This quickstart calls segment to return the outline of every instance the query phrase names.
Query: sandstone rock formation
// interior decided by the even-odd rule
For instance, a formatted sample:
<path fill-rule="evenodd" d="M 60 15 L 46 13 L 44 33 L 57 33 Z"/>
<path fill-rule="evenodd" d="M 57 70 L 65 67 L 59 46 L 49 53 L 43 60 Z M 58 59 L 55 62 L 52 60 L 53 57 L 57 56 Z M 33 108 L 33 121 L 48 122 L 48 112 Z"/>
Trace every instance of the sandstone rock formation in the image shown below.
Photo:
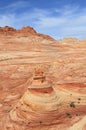
<path fill-rule="evenodd" d="M 33 28 L 29 27 L 25 27 L 20 30 L 17 30 L 10 27 L 4 27 L 0 29 L 0 130 L 86 130 L 86 40 L 81 41 L 77 39 L 70 38 L 59 41 L 57 41 L 50 37 L 42 34 L 38 34 Z"/>
<path fill-rule="evenodd" d="M 38 40 L 40 37 L 44 39 L 53 41 L 54 39 L 51 37 L 47 35 L 38 33 L 31 27 L 27 26 L 28 27 L 24 27 L 19 30 L 17 30 L 11 27 L 7 26 L 3 27 L 0 27 L 0 36 L 3 36 L 1 37 L 6 36 L 10 36 L 8 37 L 12 36 L 11 37 L 15 36 L 19 38 L 20 37 L 24 37 L 33 36 L 31 37 L 35 36 L 33 37 L 37 36 L 36 37 L 38 36 Z"/>
<path fill-rule="evenodd" d="M 64 43 L 71 43 L 69 44 L 75 43 L 75 44 L 79 42 L 80 41 L 76 38 L 65 38 L 61 40 L 63 44 Z"/>

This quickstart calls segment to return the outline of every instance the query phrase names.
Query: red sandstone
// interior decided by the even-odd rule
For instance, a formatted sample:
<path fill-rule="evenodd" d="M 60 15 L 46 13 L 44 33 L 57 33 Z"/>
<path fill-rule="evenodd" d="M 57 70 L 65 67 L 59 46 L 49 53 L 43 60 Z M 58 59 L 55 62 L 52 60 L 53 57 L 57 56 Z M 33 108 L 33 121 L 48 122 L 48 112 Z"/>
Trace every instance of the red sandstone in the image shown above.
<path fill-rule="evenodd" d="M 62 40 L 58 41 L 55 40 L 49 36 L 37 33 L 33 28 L 29 27 L 25 27 L 19 30 L 14 29 L 10 27 L 6 26 L 7 27 L 0 28 L 0 130 L 86 130 L 86 40 L 79 40 L 75 38 L 66 38 Z"/>

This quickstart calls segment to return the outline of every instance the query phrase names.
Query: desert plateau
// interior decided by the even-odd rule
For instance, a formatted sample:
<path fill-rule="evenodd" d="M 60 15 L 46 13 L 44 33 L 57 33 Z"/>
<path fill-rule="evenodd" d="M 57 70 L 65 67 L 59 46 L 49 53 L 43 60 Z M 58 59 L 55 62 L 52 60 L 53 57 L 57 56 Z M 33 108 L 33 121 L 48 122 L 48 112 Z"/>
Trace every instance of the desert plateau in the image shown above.
<path fill-rule="evenodd" d="M 76 38 L 65 38 L 61 40 L 56 40 L 50 36 L 43 34 L 38 33 L 31 27 L 27 26 L 17 30 L 8 26 L 0 27 L 0 130 L 86 130 L 86 39 L 80 40 Z"/>

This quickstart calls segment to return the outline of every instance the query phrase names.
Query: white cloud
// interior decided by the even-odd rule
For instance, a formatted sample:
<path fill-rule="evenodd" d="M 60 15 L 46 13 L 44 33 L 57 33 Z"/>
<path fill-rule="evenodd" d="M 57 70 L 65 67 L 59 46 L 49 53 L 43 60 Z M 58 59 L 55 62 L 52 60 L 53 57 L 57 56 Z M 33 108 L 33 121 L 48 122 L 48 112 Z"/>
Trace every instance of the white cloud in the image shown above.
<path fill-rule="evenodd" d="M 13 8 L 18 9 L 20 6 L 22 8 L 28 6 L 28 3 L 25 1 L 17 1 L 15 4 L 15 2 L 5 7 L 8 8 L 12 8 L 15 9 Z"/>
<path fill-rule="evenodd" d="M 1 10 L 12 11 L 14 11 L 20 8 L 22 8 L 26 7 L 30 5 L 27 1 L 20 0 L 16 2 L 14 2 L 3 7 L 0 7 Z"/>
<path fill-rule="evenodd" d="M 10 14 L 8 15 L 0 15 L 0 26 L 11 25 L 13 24 L 11 23 L 15 23 L 13 22 L 17 19 L 15 19 L 15 15 L 13 13 L 12 15 Z"/>
<path fill-rule="evenodd" d="M 35 23 L 36 25 L 41 27 L 42 28 L 46 27 L 47 28 L 55 27 L 65 23 L 66 22 L 66 18 L 62 19 L 64 18 L 52 17 L 54 16 L 50 17 L 44 16 L 46 17 L 40 17 L 39 19 L 39 23 L 37 20 Z"/>
<path fill-rule="evenodd" d="M 69 6 L 71 5 L 67 5 L 62 8 L 52 9 L 48 9 L 46 10 L 35 8 L 31 10 L 24 11 L 21 13 L 17 14 L 15 10 L 13 13 L 6 13 L 4 13 L 0 14 L 0 26 L 4 26 L 7 25 L 12 26 L 18 28 L 29 25 L 35 27 L 38 32 L 48 34 L 58 39 L 65 37 L 71 36 L 81 38 L 86 38 L 86 8 L 82 9 L 79 8 L 79 6 L 73 7 Z M 8 6 L 7 8 L 14 10 L 14 9 L 21 8 L 27 6 L 27 2 L 26 4 L 23 0 L 22 2 L 18 2 L 17 5 L 15 3 Z"/>

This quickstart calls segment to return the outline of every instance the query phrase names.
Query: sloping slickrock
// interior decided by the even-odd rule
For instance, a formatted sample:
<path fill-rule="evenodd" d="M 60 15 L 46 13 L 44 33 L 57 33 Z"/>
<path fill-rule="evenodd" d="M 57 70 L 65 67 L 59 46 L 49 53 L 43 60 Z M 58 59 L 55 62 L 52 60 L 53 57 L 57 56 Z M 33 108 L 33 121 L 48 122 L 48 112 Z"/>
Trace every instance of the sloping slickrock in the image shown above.
<path fill-rule="evenodd" d="M 86 130 L 86 40 L 81 40 L 70 38 L 59 41 L 57 41 L 50 37 L 42 34 L 38 34 L 33 28 L 29 27 L 24 27 L 23 29 L 19 30 L 12 29 L 11 27 L 4 27 L 0 29 L 0 130 Z"/>

